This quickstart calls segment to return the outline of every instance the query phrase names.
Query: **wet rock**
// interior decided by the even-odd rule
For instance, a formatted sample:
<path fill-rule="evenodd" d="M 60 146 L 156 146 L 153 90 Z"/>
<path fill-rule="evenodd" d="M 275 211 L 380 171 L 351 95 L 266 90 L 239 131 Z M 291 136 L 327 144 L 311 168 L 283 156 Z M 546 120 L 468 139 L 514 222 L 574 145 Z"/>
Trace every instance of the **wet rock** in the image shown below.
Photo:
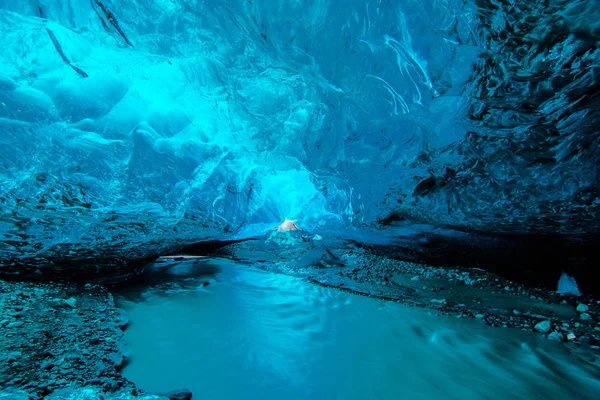
<path fill-rule="evenodd" d="M 121 365 L 124 359 L 123 354 L 119 353 L 109 353 L 105 359 L 113 363 L 117 367 Z"/>
<path fill-rule="evenodd" d="M 567 340 L 572 341 L 576 339 L 576 335 L 572 333 L 568 333 L 567 336 Z"/>
<path fill-rule="evenodd" d="M 478 319 L 483 319 L 484 317 L 484 315 L 482 314 L 477 314 L 474 316 Z"/>
<path fill-rule="evenodd" d="M 536 324 L 534 327 L 535 330 L 542 333 L 546 333 L 550 331 L 551 325 L 551 321 L 547 320 L 545 320 Z"/>
<path fill-rule="evenodd" d="M 75 308 L 76 306 L 76 299 L 72 297 L 64 301 L 64 305 L 65 304 L 71 307 L 71 308 Z"/>
<path fill-rule="evenodd" d="M 124 327 L 130 322 L 124 312 L 119 311 L 117 314 L 116 318 L 116 322 L 119 327 L 120 328 Z"/>
<path fill-rule="evenodd" d="M 580 313 L 580 319 L 583 320 L 590 320 L 592 319 L 590 315 L 591 314 L 586 313 L 582 313 L 581 315 Z"/>
<path fill-rule="evenodd" d="M 589 306 L 588 306 L 585 304 L 580 303 L 579 305 L 578 303 L 577 309 L 576 307 L 577 312 L 584 313 L 588 311 L 589 311 Z"/>
<path fill-rule="evenodd" d="M 191 400 L 192 398 L 192 393 L 190 390 L 186 389 L 180 389 L 182 390 L 177 390 L 168 392 L 160 395 L 166 397 L 170 400 Z"/>
<path fill-rule="evenodd" d="M 549 334 L 547 338 L 550 340 L 558 341 L 562 341 L 564 338 L 562 334 L 556 331 L 553 331 L 553 332 Z"/>

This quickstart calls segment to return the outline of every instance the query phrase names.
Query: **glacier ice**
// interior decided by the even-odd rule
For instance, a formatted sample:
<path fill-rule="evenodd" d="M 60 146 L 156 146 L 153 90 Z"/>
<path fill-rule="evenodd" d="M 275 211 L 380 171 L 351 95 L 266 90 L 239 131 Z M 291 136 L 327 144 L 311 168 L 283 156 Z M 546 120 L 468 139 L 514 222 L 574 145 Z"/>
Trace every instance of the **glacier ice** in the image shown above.
<path fill-rule="evenodd" d="M 93 272 L 127 273 L 138 262 L 198 241 L 240 238 L 260 234 L 290 218 L 309 231 L 345 235 L 348 231 L 420 223 L 461 230 L 497 233 L 552 233 L 579 234 L 599 231 L 600 77 L 598 41 L 600 14 L 593 1 L 531 1 L 455 0 L 390 2 L 330 1 L 103 0 L 0 0 L 0 261 L 3 273 L 38 272 L 48 266 L 63 267 L 66 273 L 79 273 L 82 265 L 94 266 Z"/>
<path fill-rule="evenodd" d="M 577 296 L 581 296 L 578 286 L 574 278 L 565 273 L 562 273 L 559 279 L 558 284 L 557 293 L 561 294 L 565 294 Z"/>

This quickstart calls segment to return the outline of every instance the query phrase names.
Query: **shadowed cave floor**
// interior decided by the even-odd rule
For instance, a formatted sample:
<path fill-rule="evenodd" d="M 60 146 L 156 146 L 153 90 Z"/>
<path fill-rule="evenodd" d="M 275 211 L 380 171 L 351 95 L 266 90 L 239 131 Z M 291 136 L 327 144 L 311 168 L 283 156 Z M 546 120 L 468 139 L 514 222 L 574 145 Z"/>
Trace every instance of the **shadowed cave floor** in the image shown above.
<path fill-rule="evenodd" d="M 2 335 L 0 346 L 3 355 L 2 388 L 29 398 L 123 398 L 167 399 L 154 394 L 184 387 L 193 391 L 195 398 L 236 398 L 236 391 L 227 383 L 231 378 L 257 398 L 281 398 L 337 398 L 386 398 L 390 395 L 427 398 L 521 398 L 535 394 L 541 398 L 593 398 L 592 392 L 600 388 L 598 299 L 557 295 L 551 291 L 526 287 L 477 269 L 431 267 L 379 257 L 361 249 L 293 248 L 268 251 L 253 241 L 232 244 L 218 252 L 221 257 L 163 258 L 150 265 L 146 273 L 126 285 L 111 289 L 130 321 L 129 326 L 104 287 L 87 285 L 2 282 Z M 500 397 L 483 395 L 494 389 L 494 379 L 514 387 Z M 582 319 L 576 308 L 579 303 L 587 304 L 589 319 Z M 550 321 L 549 331 L 541 333 L 534 328 L 540 321 Z M 411 376 L 399 373 L 397 368 L 415 370 Z M 348 380 L 357 382 L 336 389 L 335 385 Z M 343 366 L 353 364 L 356 373 Z M 406 390 L 392 389 L 402 384 Z M 48 338 L 46 332 L 58 332 Z M 107 372 L 97 367 L 101 362 Z M 120 327 L 125 326 L 124 340 Z M 345 336 L 339 332 L 356 332 Z"/>

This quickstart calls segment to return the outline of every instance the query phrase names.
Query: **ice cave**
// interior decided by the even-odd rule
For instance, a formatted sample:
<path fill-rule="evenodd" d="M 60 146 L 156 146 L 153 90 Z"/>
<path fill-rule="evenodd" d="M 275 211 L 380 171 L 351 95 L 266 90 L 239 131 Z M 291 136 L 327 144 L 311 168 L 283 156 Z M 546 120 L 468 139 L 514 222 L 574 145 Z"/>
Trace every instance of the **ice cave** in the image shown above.
<path fill-rule="evenodd" d="M 600 399 L 600 185 L 600 0 L 0 0 L 0 400 L 338 399 L 353 400 L 422 399 Z"/>

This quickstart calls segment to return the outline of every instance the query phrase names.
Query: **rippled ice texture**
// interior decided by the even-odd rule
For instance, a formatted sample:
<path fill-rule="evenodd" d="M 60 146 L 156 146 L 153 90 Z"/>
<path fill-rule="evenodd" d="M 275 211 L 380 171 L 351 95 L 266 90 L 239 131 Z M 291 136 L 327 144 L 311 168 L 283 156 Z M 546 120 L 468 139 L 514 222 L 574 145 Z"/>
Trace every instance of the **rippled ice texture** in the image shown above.
<path fill-rule="evenodd" d="M 72 268 L 122 268 L 122 261 L 145 259 L 202 239 L 228 239 L 256 234 L 289 218 L 308 230 L 328 228 L 331 233 L 374 224 L 387 217 L 490 232 L 588 233 L 599 230 L 600 90 L 598 37 L 600 16 L 596 0 L 475 0 L 335 1 L 263 0 L 0 0 L 0 262 L 16 271 L 73 262 Z"/>
<path fill-rule="evenodd" d="M 427 311 L 319 287 L 291 277 L 271 274 L 223 261 L 218 264 L 213 283 L 205 287 L 195 287 L 184 293 L 166 295 L 155 292 L 127 293 L 119 300 L 129 313 L 130 325 L 124 334 L 132 350 L 130 362 L 124 369 L 124 375 L 146 390 L 163 391 L 187 387 L 199 398 L 216 399 L 395 399 L 593 399 L 600 391 L 599 373 L 566 353 L 560 345 L 521 331 L 487 327 L 478 321 L 436 316 Z"/>

